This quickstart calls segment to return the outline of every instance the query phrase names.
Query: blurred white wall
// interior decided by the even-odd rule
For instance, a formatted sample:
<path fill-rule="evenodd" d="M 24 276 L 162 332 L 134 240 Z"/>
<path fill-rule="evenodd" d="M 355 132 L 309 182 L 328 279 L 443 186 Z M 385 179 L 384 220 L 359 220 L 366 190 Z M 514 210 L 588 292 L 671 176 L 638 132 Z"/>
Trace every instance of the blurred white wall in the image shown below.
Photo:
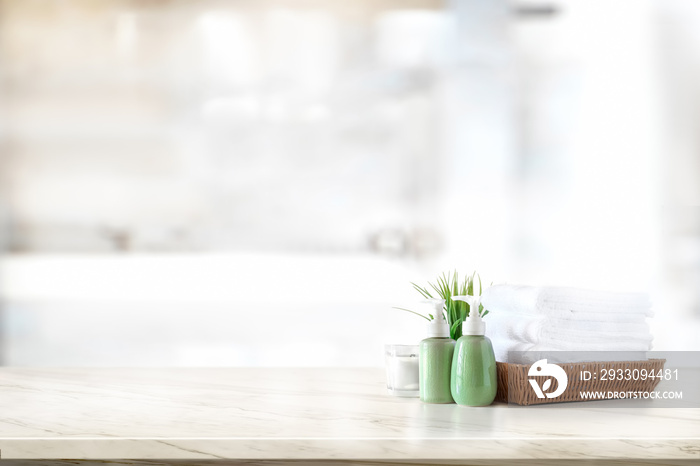
<path fill-rule="evenodd" d="M 648 291 L 655 300 L 654 332 L 656 349 L 699 349 L 700 313 L 700 136 L 697 73 L 700 68 L 700 9 L 690 0 L 505 2 L 451 1 L 258 2 L 65 2 L 0 0 L 0 208 L 7 254 L 0 261 L 5 364 L 288 365 L 381 365 L 381 342 L 413 341 L 422 334 L 422 322 L 391 309 L 392 305 L 410 306 L 417 297 L 407 282 L 431 279 L 444 270 L 479 271 L 486 281 Z M 273 335 L 291 348 L 288 359 L 276 359 L 266 340 Z"/>

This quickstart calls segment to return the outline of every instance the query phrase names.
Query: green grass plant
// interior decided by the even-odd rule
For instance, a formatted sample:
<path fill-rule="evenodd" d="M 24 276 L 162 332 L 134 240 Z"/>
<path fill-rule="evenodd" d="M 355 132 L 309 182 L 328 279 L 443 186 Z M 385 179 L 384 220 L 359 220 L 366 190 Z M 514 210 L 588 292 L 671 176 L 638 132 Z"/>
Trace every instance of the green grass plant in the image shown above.
<path fill-rule="evenodd" d="M 475 295 L 476 280 L 478 280 L 478 295 L 480 296 L 482 292 L 482 284 L 480 276 L 475 272 L 470 276 L 468 275 L 460 282 L 457 271 L 444 273 L 438 277 L 436 282 L 430 283 L 426 286 L 421 286 L 412 282 L 411 284 L 415 290 L 419 292 L 424 299 L 443 299 L 445 302 L 443 309 L 447 321 L 450 327 L 450 337 L 455 340 L 462 336 L 462 330 L 461 323 L 469 316 L 470 310 L 470 305 L 462 301 L 453 301 L 451 297 L 461 295 Z M 427 316 L 411 310 L 402 308 L 395 308 L 415 314 L 430 321 L 435 317 L 430 314 Z M 479 312 L 482 317 L 489 313 L 480 305 Z"/>

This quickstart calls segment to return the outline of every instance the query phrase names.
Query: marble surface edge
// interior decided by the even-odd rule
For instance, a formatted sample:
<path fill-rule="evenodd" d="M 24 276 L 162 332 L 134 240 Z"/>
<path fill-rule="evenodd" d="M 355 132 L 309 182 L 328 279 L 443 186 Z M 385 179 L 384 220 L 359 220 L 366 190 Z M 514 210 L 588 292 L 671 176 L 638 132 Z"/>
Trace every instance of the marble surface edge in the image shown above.
<path fill-rule="evenodd" d="M 484 439 L 273 439 L 155 439 L 0 439 L 1 459 L 131 459 L 226 460 L 243 459 L 369 459 L 400 460 L 423 459 L 457 460 L 464 459 L 657 459 L 700 459 L 700 439 Z"/>

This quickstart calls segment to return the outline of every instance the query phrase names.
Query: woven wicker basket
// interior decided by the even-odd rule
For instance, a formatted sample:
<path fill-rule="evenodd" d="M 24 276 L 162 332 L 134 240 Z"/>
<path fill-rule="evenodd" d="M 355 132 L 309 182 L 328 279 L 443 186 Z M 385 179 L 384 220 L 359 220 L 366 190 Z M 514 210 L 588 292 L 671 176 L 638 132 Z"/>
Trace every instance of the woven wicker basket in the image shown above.
<path fill-rule="evenodd" d="M 497 376 L 498 384 L 496 400 L 524 405 L 578 401 L 591 401 L 581 397 L 580 391 L 600 391 L 604 392 L 613 391 L 626 391 L 649 392 L 653 390 L 659 382 L 660 378 L 648 378 L 641 380 L 581 380 L 580 372 L 585 370 L 595 374 L 601 374 L 601 369 L 628 369 L 632 370 L 636 369 L 657 372 L 664 367 L 665 359 L 651 359 L 644 361 L 589 362 L 579 363 L 557 364 L 564 369 L 568 377 L 568 383 L 566 391 L 561 395 L 555 398 L 538 398 L 528 380 L 528 371 L 531 365 L 505 363 L 497 362 Z M 548 377 L 543 376 L 535 376 L 541 386 Z M 556 389 L 556 380 L 554 380 L 552 390 Z"/>

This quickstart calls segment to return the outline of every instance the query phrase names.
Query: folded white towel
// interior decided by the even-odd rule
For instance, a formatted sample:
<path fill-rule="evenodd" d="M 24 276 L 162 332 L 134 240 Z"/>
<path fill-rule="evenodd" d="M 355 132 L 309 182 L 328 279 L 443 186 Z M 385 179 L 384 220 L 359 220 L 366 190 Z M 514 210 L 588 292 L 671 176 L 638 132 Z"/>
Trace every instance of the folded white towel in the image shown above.
<path fill-rule="evenodd" d="M 648 295 L 641 293 L 625 293 L 598 291 L 559 287 L 541 287 L 506 285 L 495 285 L 484 290 L 481 301 L 485 308 L 491 311 L 503 310 L 513 312 L 537 315 L 544 315 L 561 319 L 568 319 L 598 321 L 634 321 L 640 316 L 652 316 L 651 305 Z"/>
<path fill-rule="evenodd" d="M 631 346 L 627 345 L 588 345 L 584 347 L 573 344 L 536 344 L 506 340 L 492 339 L 496 361 L 523 364 L 545 358 L 554 359 L 559 362 L 608 361 L 631 360 L 647 360 L 646 352 L 652 348 L 650 343 Z"/>
<path fill-rule="evenodd" d="M 550 340 L 546 342 L 534 343 L 499 339 L 493 338 L 492 342 L 494 346 L 502 346 L 506 348 L 519 347 L 518 351 L 533 351 L 537 350 L 542 351 L 650 351 L 652 346 L 652 341 L 606 341 L 588 342 L 566 341 L 562 340 L 558 341 L 554 340 Z"/>
<path fill-rule="evenodd" d="M 567 363 L 588 362 L 611 361 L 638 361 L 647 360 L 648 356 L 646 351 L 578 351 L 574 352 L 550 349 L 545 347 L 544 349 L 540 346 L 521 343 L 515 343 L 505 344 L 494 341 L 494 349 L 496 361 L 519 364 L 531 364 L 536 361 L 543 359 L 547 359 L 549 363 Z"/>
<path fill-rule="evenodd" d="M 498 360 L 505 362 L 518 362 L 509 360 L 509 352 L 529 352 L 528 359 L 540 356 L 546 357 L 551 352 L 574 352 L 568 354 L 562 353 L 562 362 L 629 360 L 646 360 L 646 351 L 651 350 L 652 336 L 645 318 L 652 315 L 649 296 L 639 293 L 620 293 L 577 289 L 573 288 L 497 285 L 484 290 L 481 301 L 489 313 L 485 318 L 487 325 L 487 334 L 492 340 Z"/>
<path fill-rule="evenodd" d="M 614 346 L 635 346 L 640 345 L 645 346 L 651 344 L 653 338 L 650 333 L 633 334 L 621 331 L 619 332 L 600 332 L 595 334 L 579 332 L 561 332 L 556 330 L 544 329 L 538 339 L 530 342 L 539 343 L 546 343 L 551 342 L 555 344 L 562 342 L 583 347 L 587 347 L 593 345 L 602 345 L 609 342 L 614 342 Z"/>
<path fill-rule="evenodd" d="M 627 339 L 652 340 L 649 326 L 643 315 L 638 315 L 638 318 L 630 322 L 621 322 L 580 320 L 553 318 L 542 315 L 521 314 L 499 310 L 490 310 L 484 319 L 487 324 L 487 333 L 490 337 L 502 339 L 511 339 L 517 341 L 536 343 L 550 338 L 569 339 L 580 341 L 607 339 Z"/>

